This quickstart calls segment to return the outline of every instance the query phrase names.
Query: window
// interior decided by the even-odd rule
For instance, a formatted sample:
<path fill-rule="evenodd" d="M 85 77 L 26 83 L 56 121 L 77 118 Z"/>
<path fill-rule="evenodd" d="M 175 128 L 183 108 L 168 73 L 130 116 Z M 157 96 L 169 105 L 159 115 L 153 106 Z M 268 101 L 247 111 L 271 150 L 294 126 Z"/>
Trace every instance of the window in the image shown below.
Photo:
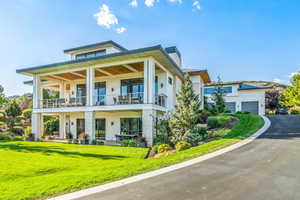
<path fill-rule="evenodd" d="M 96 119 L 96 127 L 95 131 L 96 129 L 95 135 L 96 139 L 105 140 L 105 134 L 106 124 L 106 120 L 104 119 Z"/>
<path fill-rule="evenodd" d="M 204 90 L 204 94 L 212 94 L 216 92 L 216 89 L 214 88 L 205 88 Z M 232 87 L 224 87 L 222 88 L 224 92 L 225 93 L 232 93 Z"/>
<path fill-rule="evenodd" d="M 79 84 L 77 85 L 76 102 L 83 104 L 81 105 L 85 105 L 86 101 L 86 84 Z"/>
<path fill-rule="evenodd" d="M 137 135 L 142 136 L 142 118 L 122 118 L 120 119 L 121 125 L 121 129 L 120 127 L 121 134 L 130 135 Z"/>
<path fill-rule="evenodd" d="M 173 83 L 173 79 L 170 77 L 168 77 L 168 82 L 171 86 Z"/>
<path fill-rule="evenodd" d="M 76 60 L 81 59 L 83 59 L 88 58 L 101 56 L 106 54 L 106 50 L 99 50 L 97 51 L 91 52 L 79 54 L 75 56 Z"/>
<path fill-rule="evenodd" d="M 131 97 L 141 98 L 143 97 L 144 89 L 144 79 L 142 78 L 137 78 L 135 79 L 121 80 L 121 96 L 124 96 L 131 95 Z"/>
<path fill-rule="evenodd" d="M 106 82 L 98 82 L 96 83 L 95 84 L 94 93 L 96 96 L 95 95 L 96 105 L 104 105 L 105 103 L 106 87 Z"/>

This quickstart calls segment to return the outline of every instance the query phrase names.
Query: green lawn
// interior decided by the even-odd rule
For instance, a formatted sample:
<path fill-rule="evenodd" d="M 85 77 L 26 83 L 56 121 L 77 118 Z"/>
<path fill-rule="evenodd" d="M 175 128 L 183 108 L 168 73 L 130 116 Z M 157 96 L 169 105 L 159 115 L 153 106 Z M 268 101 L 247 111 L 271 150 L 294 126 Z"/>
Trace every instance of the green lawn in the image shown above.
<path fill-rule="evenodd" d="M 32 142 L 12 142 L 0 143 L 0 199 L 11 200 L 48 198 L 47 197 L 78 190 L 84 188 L 105 183 L 156 169 L 196 157 L 225 147 L 237 142 L 253 133 L 263 125 L 263 121 L 260 117 L 252 115 L 239 115 L 240 121 L 223 139 L 217 140 L 212 142 L 161 158 L 143 159 L 147 152 L 147 149 L 140 148 L 120 147 L 103 146 L 81 145 L 46 143 Z"/>

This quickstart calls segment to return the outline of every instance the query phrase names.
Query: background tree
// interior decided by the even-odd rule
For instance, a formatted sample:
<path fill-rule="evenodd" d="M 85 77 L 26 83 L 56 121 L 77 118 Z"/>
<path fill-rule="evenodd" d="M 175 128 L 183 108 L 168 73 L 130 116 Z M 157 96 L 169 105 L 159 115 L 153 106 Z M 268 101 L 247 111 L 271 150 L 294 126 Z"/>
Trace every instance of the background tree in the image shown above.
<path fill-rule="evenodd" d="M 199 100 L 199 96 L 194 93 L 193 85 L 189 78 L 189 74 L 185 74 L 183 83 L 177 97 L 178 106 L 175 107 L 175 112 L 171 117 L 169 123 L 171 130 L 171 143 L 175 144 L 180 141 L 185 141 L 190 134 L 194 132 L 196 126 L 199 119 L 199 115 L 201 112 L 201 101 Z"/>
<path fill-rule="evenodd" d="M 4 104 L 8 101 L 7 100 L 4 93 L 4 89 L 2 85 L 0 85 L 0 108 L 3 108 Z"/>
<path fill-rule="evenodd" d="M 222 78 L 218 77 L 218 80 L 215 86 L 215 90 L 213 94 L 212 95 L 212 99 L 214 103 L 213 104 L 213 108 L 211 109 L 214 109 L 216 113 L 224 113 L 225 111 L 225 107 L 224 94 L 225 96 L 224 90 L 221 79 Z"/>
<path fill-rule="evenodd" d="M 18 118 L 22 113 L 21 109 L 18 104 L 17 104 L 15 100 L 11 102 L 5 110 L 5 121 L 8 127 L 11 132 L 14 132 L 14 127 L 18 119 Z"/>
<path fill-rule="evenodd" d="M 280 106 L 280 99 L 281 95 L 279 91 L 275 89 L 267 91 L 266 92 L 265 94 L 266 98 L 265 96 L 266 104 L 266 108 L 271 110 L 275 110 L 279 108 Z"/>
<path fill-rule="evenodd" d="M 280 104 L 286 107 L 291 107 L 300 106 L 300 74 L 299 72 L 295 74 L 294 74 L 292 78 L 291 79 L 291 86 L 285 89 L 283 92 Z"/>

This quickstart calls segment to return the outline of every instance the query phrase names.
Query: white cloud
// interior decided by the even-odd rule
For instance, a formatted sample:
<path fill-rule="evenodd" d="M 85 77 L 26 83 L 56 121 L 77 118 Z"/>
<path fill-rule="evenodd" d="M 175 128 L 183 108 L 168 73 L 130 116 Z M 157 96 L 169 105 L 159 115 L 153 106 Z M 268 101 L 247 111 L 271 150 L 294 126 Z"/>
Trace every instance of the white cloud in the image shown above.
<path fill-rule="evenodd" d="M 125 27 L 121 27 L 116 29 L 117 33 L 121 34 L 122 33 L 126 31 L 127 29 Z"/>
<path fill-rule="evenodd" d="M 145 5 L 148 7 L 153 7 L 155 2 L 155 0 L 145 0 Z"/>
<path fill-rule="evenodd" d="M 287 81 L 277 78 L 274 78 L 273 81 L 274 82 L 279 83 L 283 83 Z"/>
<path fill-rule="evenodd" d="M 193 6 L 194 7 L 199 10 L 201 9 L 201 6 L 199 1 L 194 1 Z"/>
<path fill-rule="evenodd" d="M 104 27 L 108 29 L 110 29 L 112 25 L 118 24 L 118 20 L 116 16 L 110 11 L 109 7 L 105 4 L 103 4 L 99 9 L 101 10 L 93 16 L 95 16 L 97 20 L 97 24 Z"/>
<path fill-rule="evenodd" d="M 177 3 L 181 4 L 182 2 L 182 0 L 167 0 L 172 3 Z"/>
<path fill-rule="evenodd" d="M 128 4 L 133 7 L 137 7 L 138 5 L 138 4 L 137 0 L 133 0 Z"/>
<path fill-rule="evenodd" d="M 291 78 L 295 75 L 300 73 L 298 72 L 293 72 L 289 75 L 287 76 L 290 78 Z"/>

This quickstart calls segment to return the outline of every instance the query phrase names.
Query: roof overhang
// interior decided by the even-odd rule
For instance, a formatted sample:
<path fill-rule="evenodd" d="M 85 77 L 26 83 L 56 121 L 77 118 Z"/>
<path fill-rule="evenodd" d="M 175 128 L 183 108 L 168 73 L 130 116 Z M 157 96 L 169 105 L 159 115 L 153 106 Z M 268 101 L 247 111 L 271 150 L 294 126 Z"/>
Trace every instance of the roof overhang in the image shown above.
<path fill-rule="evenodd" d="M 204 84 L 208 84 L 212 82 L 211 81 L 209 74 L 207 70 L 194 70 L 184 69 L 183 71 L 187 73 L 189 73 L 190 76 L 200 76 L 202 79 L 204 83 Z"/>
<path fill-rule="evenodd" d="M 101 65 L 105 65 L 107 63 L 122 61 L 131 59 L 150 58 L 154 58 L 158 62 L 164 66 L 173 73 L 177 74 L 181 78 L 183 78 L 183 72 L 167 53 L 160 44 L 156 46 L 150 47 L 132 50 L 109 54 L 97 57 L 90 58 L 77 60 L 72 60 L 64 62 L 61 62 L 44 65 L 21 69 L 16 70 L 16 72 L 25 75 L 32 76 L 35 74 L 42 74 L 54 72 L 59 71 L 69 70 L 73 70 L 85 67 Z"/>
<path fill-rule="evenodd" d="M 86 50 L 93 50 L 95 48 L 107 47 L 108 46 L 114 47 L 121 50 L 122 51 L 127 51 L 127 49 L 115 42 L 111 40 L 107 41 L 106 41 L 98 43 L 86 45 L 78 47 L 68 49 L 64 50 L 64 53 L 66 53 L 70 54 L 75 53 L 79 51 Z"/>

